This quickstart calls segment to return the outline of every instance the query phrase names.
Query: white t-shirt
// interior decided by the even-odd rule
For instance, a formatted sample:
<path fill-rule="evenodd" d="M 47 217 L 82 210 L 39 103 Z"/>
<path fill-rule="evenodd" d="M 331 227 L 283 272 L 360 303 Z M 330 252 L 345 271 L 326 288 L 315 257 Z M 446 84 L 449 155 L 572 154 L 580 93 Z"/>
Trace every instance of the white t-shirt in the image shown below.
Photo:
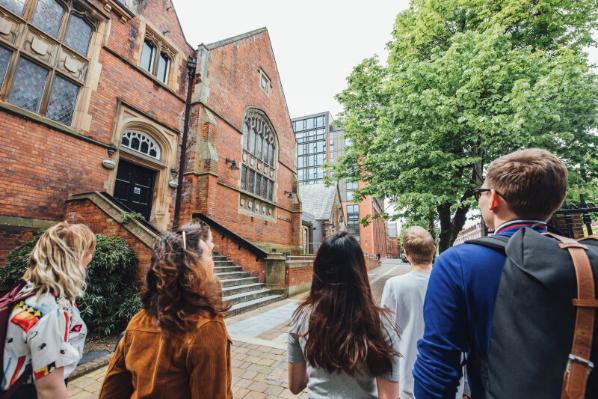
<path fill-rule="evenodd" d="M 414 383 L 412 371 L 417 357 L 417 341 L 423 337 L 425 325 L 423 314 L 423 307 L 429 279 L 429 274 L 415 269 L 405 274 L 391 278 L 385 284 L 381 301 L 381 305 L 388 308 L 392 311 L 400 333 L 399 350 L 402 355 L 399 362 L 399 379 L 400 399 L 409 399 L 414 398 L 413 389 Z M 464 384 L 462 379 L 457 392 L 456 398 L 462 399 Z"/>
<path fill-rule="evenodd" d="M 47 375 L 57 368 L 64 367 L 64 378 L 68 377 L 76 367 L 82 356 L 87 329 L 76 306 L 65 298 L 58 298 L 49 293 L 38 295 L 30 297 L 16 304 L 12 310 L 9 320 L 4 349 L 4 377 L 0 384 L 0 389 L 5 390 L 21 377 L 27 369 L 31 369 L 34 381 Z M 34 289 L 33 284 L 29 283 L 20 292 L 30 291 Z"/>

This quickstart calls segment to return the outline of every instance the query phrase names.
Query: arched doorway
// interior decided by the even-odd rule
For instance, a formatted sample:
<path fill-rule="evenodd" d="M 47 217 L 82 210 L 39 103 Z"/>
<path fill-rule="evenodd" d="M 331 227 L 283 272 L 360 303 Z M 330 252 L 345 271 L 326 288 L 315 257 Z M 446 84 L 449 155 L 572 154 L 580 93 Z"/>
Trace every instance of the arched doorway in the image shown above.
<path fill-rule="evenodd" d="M 157 171 L 147 166 L 147 161 L 144 164 L 132 162 L 130 160 L 120 159 L 118 167 L 114 189 L 114 197 L 133 211 L 142 215 L 146 220 L 150 220 Z M 121 140 L 121 148 L 138 154 L 145 159 L 149 161 L 154 160 L 159 163 L 161 155 L 161 149 L 158 143 L 154 139 L 144 132 L 129 130 L 124 133 Z"/>

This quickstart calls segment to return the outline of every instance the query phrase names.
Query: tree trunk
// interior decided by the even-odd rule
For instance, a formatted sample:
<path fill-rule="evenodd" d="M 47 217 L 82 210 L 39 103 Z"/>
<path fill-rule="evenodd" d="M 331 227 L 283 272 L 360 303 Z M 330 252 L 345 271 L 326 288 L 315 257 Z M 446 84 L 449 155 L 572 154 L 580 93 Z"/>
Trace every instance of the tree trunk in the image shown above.
<path fill-rule="evenodd" d="M 451 223 L 450 204 L 442 204 L 437 207 L 438 214 L 440 223 L 439 246 L 439 252 L 441 253 L 450 247 L 451 237 Z"/>
<path fill-rule="evenodd" d="M 451 219 L 450 204 L 443 204 L 437 207 L 440 223 L 439 253 L 441 253 L 452 246 L 463 226 L 465 224 L 467 212 L 469 211 L 469 206 L 464 205 L 457 209 L 454 216 Z"/>

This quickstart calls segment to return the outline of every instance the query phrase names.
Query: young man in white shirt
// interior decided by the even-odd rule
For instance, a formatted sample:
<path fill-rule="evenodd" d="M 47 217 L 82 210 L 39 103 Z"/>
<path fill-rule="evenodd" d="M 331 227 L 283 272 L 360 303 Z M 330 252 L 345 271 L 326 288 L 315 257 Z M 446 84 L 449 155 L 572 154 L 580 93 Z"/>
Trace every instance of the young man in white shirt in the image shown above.
<path fill-rule="evenodd" d="M 415 226 L 407 229 L 403 235 L 403 247 L 405 255 L 412 268 L 408 273 L 389 279 L 385 285 L 381 301 L 381 305 L 391 310 L 395 321 L 400 330 L 400 352 L 401 356 L 399 364 L 399 381 L 400 399 L 409 399 L 414 397 L 413 390 L 414 381 L 412 371 L 417 355 L 417 341 L 423 336 L 424 326 L 423 307 L 433 260 L 436 250 L 434 241 L 430 233 L 421 227 Z"/>

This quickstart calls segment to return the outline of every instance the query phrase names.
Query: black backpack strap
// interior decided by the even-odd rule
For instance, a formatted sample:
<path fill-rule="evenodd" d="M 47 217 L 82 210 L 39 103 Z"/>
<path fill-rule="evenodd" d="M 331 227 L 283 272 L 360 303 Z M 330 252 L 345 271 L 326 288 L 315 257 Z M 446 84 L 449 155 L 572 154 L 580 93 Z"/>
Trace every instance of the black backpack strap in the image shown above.
<path fill-rule="evenodd" d="M 483 246 L 497 250 L 502 253 L 504 253 L 510 237 L 498 236 L 486 236 L 471 240 L 465 241 L 465 243 L 479 245 Z"/>

